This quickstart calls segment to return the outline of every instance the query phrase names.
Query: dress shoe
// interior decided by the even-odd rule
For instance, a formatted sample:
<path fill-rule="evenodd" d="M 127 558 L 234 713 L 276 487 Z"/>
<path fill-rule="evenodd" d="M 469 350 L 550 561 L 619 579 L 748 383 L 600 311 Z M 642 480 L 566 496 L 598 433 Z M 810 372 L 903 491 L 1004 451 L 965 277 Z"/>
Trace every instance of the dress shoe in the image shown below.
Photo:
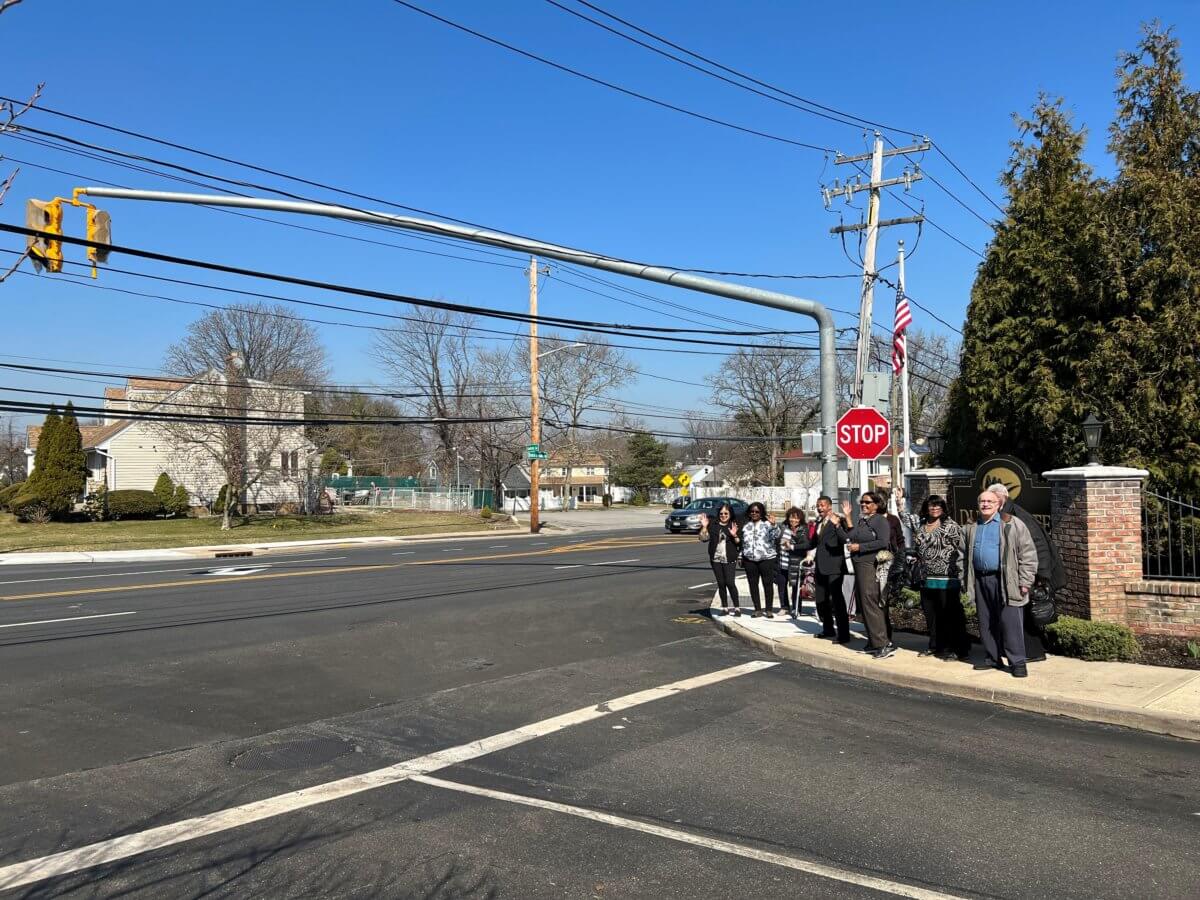
<path fill-rule="evenodd" d="M 994 660 L 989 658 L 974 664 L 973 669 L 979 671 L 990 670 L 1000 668 L 999 664 Z"/>
<path fill-rule="evenodd" d="M 1028 677 L 1027 668 L 1025 664 L 1017 664 L 1012 667 L 1011 675 L 1017 678 L 1023 678 Z"/>

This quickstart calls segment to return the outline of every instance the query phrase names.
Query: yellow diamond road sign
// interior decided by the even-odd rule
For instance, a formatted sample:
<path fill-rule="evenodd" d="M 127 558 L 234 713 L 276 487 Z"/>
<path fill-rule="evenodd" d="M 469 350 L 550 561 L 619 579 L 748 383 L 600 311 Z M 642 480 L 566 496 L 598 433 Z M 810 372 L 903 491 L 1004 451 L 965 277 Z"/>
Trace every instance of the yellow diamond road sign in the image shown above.
<path fill-rule="evenodd" d="M 690 476 L 686 472 L 680 474 L 677 479 L 678 484 L 685 488 L 689 486 L 691 482 Z"/>
<path fill-rule="evenodd" d="M 668 473 L 663 476 L 660 482 L 664 488 L 669 488 L 673 486 L 676 480 Z"/>

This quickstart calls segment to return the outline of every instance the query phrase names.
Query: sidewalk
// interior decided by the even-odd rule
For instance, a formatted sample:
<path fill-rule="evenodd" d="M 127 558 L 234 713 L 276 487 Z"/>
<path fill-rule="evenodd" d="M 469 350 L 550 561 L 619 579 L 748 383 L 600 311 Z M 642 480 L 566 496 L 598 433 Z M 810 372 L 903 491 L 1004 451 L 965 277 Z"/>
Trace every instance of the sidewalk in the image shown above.
<path fill-rule="evenodd" d="M 1029 665 L 1029 678 L 1017 680 L 1004 670 L 974 671 L 972 665 L 916 655 L 929 644 L 924 634 L 896 633 L 893 640 L 901 649 L 891 658 L 877 661 L 853 649 L 862 646 L 866 636 L 860 623 L 852 623 L 852 640 L 848 646 L 814 637 L 822 631 L 819 621 L 811 613 L 794 620 L 776 615 L 776 619 L 750 618 L 744 605 L 742 617 L 713 616 L 713 620 L 723 631 L 776 656 L 818 668 L 920 690 L 1000 704 L 1024 710 L 1122 726 L 1200 741 L 1200 671 L 1115 662 L 1092 662 L 1057 656 Z M 750 602 L 745 577 L 737 581 L 742 602 Z M 981 646 L 973 645 L 971 664 L 984 658 Z M 720 609 L 719 596 L 714 595 L 712 609 Z"/>
<path fill-rule="evenodd" d="M 448 539 L 527 538 L 533 536 L 515 526 L 513 528 L 441 533 L 426 535 L 370 536 L 218 545 L 193 546 L 170 549 L 148 549 L 117 551 L 73 551 L 0 553 L 0 565 L 44 565 L 48 564 L 164 561 L 213 558 L 217 553 L 265 553 L 316 548 L 423 543 Z"/>

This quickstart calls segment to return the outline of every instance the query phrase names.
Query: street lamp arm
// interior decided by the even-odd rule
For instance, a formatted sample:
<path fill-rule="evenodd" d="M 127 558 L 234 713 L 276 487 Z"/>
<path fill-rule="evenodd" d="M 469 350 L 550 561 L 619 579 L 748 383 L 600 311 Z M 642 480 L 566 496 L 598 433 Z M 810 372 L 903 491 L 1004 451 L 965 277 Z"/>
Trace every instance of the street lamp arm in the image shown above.
<path fill-rule="evenodd" d="M 576 343 L 574 344 L 561 346 L 538 354 L 536 357 L 540 359 L 563 350 L 567 350 L 586 346 L 581 343 Z"/>

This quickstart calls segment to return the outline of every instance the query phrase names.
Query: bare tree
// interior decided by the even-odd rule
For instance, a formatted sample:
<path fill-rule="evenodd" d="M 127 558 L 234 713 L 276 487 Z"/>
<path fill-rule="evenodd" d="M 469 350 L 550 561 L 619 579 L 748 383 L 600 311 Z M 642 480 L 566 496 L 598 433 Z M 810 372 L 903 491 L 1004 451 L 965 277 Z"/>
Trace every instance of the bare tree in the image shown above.
<path fill-rule="evenodd" d="M 787 437 L 797 435 L 815 422 L 819 406 L 819 364 L 815 354 L 786 349 L 782 341 L 777 341 L 739 350 L 729 356 L 719 370 L 706 378 L 712 388 L 711 402 L 713 406 L 727 411 L 736 424 L 739 436 L 761 438 L 763 443 L 747 445 L 734 455 L 744 464 L 749 464 L 754 472 L 762 472 L 767 483 L 775 484 L 779 476 L 779 455 L 788 445 Z"/>
<path fill-rule="evenodd" d="M 468 448 L 479 470 L 481 479 L 492 491 L 497 503 L 502 496 L 503 481 L 522 460 L 525 440 L 529 433 L 529 400 L 513 391 L 498 390 L 485 398 L 485 391 L 477 390 L 466 408 L 470 415 L 482 421 L 462 426 L 464 437 L 459 449 Z M 519 356 L 511 348 L 504 350 L 480 350 L 476 353 L 474 369 L 478 376 L 493 386 L 519 382 L 522 372 Z"/>
<path fill-rule="evenodd" d="M 284 306 L 256 302 L 235 305 L 211 312 L 192 323 L 182 339 L 166 349 L 164 364 L 167 371 L 178 375 L 194 375 L 214 369 L 223 371 L 232 353 L 238 353 L 243 362 L 243 373 L 246 378 L 281 384 L 319 386 L 327 381 L 329 374 L 325 349 L 316 330 L 308 323 L 296 318 Z"/>
<path fill-rule="evenodd" d="M 353 462 L 356 474 L 387 476 L 418 476 L 423 469 L 426 452 L 419 426 L 400 424 L 381 424 L 379 419 L 398 418 L 402 415 L 397 402 L 389 398 L 372 396 L 356 391 L 338 391 L 311 394 L 306 403 L 307 417 L 311 419 L 330 418 L 358 420 L 351 424 L 307 426 L 308 437 L 318 448 L 335 450 L 343 457 Z"/>
<path fill-rule="evenodd" d="M 0 101 L 0 135 L 19 130 L 15 123 L 18 118 L 34 106 L 39 98 L 44 87 L 43 83 L 37 85 L 33 94 L 27 102 L 19 107 L 8 101 Z M 0 205 L 2 205 L 5 197 L 19 172 L 19 168 L 9 173 L 0 184 Z M 19 268 L 21 264 L 28 256 L 28 249 L 18 257 L 7 270 L 0 275 L 0 284 Z M 0 14 L 20 2 L 22 0 L 1 0 L 0 5 Z"/>
<path fill-rule="evenodd" d="M 945 335 L 910 329 L 907 333 L 907 350 L 909 361 L 910 422 L 913 438 L 921 437 L 934 430 L 945 414 L 950 385 L 957 376 L 960 368 L 960 346 Z M 892 345 L 889 339 L 877 336 L 872 341 L 872 356 L 878 366 L 891 366 Z M 892 419 L 894 429 L 898 434 L 902 426 L 902 408 L 897 387 L 893 392 Z"/>
<path fill-rule="evenodd" d="M 608 395 L 636 379 L 637 369 L 626 355 L 609 345 L 603 337 L 589 336 L 589 343 L 574 347 L 569 339 L 550 333 L 541 340 L 543 358 L 539 363 L 539 382 L 546 443 L 565 464 L 564 493 L 571 496 L 573 470 L 595 451 L 589 434 L 581 434 L 581 425 L 587 412 L 610 413 L 613 409 L 613 399 Z M 522 370 L 528 371 L 528 347 L 524 346 L 521 354 Z"/>
<path fill-rule="evenodd" d="M 0 484 L 12 484 L 25 480 L 27 469 L 24 438 L 17 427 L 15 417 L 10 416 L 5 418 L 0 426 Z"/>
<path fill-rule="evenodd" d="M 473 357 L 469 337 L 473 318 L 464 314 L 413 306 L 409 314 L 418 321 L 404 329 L 385 330 L 376 333 L 370 352 L 389 375 L 398 395 L 408 404 L 432 418 L 454 419 L 462 417 L 473 398 L 469 395 L 482 392 L 479 388 L 471 390 Z M 458 446 L 461 430 L 455 422 L 447 421 L 433 425 L 437 454 L 443 467 L 454 465 L 454 448 Z"/>

